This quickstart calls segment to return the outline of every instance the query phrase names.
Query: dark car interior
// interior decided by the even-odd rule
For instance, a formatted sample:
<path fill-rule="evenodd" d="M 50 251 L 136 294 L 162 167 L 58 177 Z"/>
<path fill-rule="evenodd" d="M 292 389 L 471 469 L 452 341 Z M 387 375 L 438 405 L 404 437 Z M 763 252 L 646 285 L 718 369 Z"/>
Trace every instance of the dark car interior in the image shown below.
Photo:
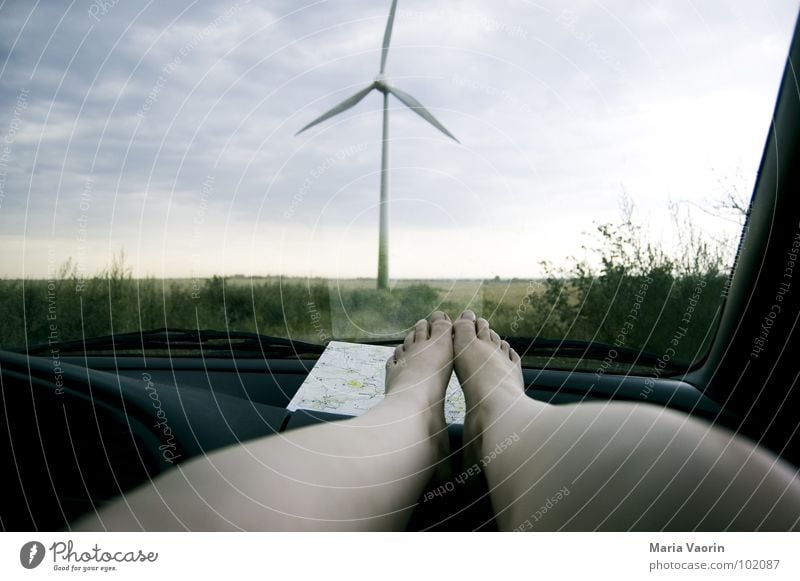
<path fill-rule="evenodd" d="M 164 331 L 108 338 L 103 345 L 88 346 L 78 341 L 54 350 L 46 344 L 0 353 L 2 460 L 6 479 L 0 505 L 0 527 L 7 531 L 68 529 L 70 521 L 184 461 L 245 440 L 280 433 L 316 423 L 342 420 L 344 416 L 299 410 L 291 413 L 286 407 L 324 347 L 289 341 L 258 341 L 259 357 L 235 358 L 210 348 L 210 339 L 195 332 Z M 800 195 L 800 80 L 800 38 L 796 29 L 718 330 L 705 360 L 685 374 L 656 376 L 641 374 L 595 376 L 590 372 L 523 369 L 529 397 L 558 405 L 584 401 L 628 400 L 677 409 L 740 432 L 800 468 L 799 396 L 797 386 L 800 369 Z M 477 477 L 453 494 L 419 504 L 409 526 L 411 530 L 496 530 L 485 481 Z M 123 342 L 129 341 L 158 342 L 164 352 L 156 356 L 116 354 Z M 450 472 L 458 474 L 463 468 L 460 425 L 450 425 Z M 168 417 L 172 433 L 167 441 L 158 421 Z M 197 353 L 187 356 L 186 344 L 191 344 Z M 162 452 L 166 445 L 171 451 L 170 460 Z"/>

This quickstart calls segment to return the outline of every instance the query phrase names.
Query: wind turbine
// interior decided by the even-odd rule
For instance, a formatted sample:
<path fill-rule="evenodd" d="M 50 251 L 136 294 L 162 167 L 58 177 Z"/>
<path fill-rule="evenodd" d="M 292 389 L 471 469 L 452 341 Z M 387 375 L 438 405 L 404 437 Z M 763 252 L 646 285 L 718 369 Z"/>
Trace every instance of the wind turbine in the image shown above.
<path fill-rule="evenodd" d="M 383 93 L 383 119 L 380 197 L 379 241 L 377 289 L 388 289 L 388 129 L 389 109 L 388 105 L 389 95 L 393 95 L 409 108 L 453 140 L 458 141 L 419 101 L 409 94 L 390 84 L 384 75 L 397 5 L 397 0 L 392 1 L 383 40 L 379 73 L 371 84 L 343 101 L 302 128 L 296 135 L 330 118 L 351 108 L 357 104 L 372 91 L 376 90 Z"/>

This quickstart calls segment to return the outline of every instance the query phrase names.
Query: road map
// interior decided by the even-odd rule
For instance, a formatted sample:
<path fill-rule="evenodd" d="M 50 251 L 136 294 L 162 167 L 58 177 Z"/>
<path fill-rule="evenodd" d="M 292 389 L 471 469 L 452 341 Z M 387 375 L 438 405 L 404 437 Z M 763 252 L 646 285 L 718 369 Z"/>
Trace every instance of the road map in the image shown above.
<path fill-rule="evenodd" d="M 395 347 L 369 345 L 331 341 L 287 407 L 291 411 L 303 409 L 356 416 L 363 414 L 383 399 L 385 391 L 385 364 Z M 465 405 L 464 395 L 454 374 L 449 383 L 445 398 L 445 418 L 448 423 L 464 423 Z"/>

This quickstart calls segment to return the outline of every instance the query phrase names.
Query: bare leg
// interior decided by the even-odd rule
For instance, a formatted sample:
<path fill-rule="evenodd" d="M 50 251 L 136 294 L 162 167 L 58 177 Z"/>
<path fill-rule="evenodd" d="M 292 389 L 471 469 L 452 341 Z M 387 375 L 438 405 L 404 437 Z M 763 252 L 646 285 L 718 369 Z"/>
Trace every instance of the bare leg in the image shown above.
<path fill-rule="evenodd" d="M 800 484 L 795 471 L 745 438 L 680 413 L 645 404 L 623 403 L 588 403 L 554 406 L 535 401 L 524 394 L 519 356 L 489 328 L 488 322 L 467 311 L 454 324 L 455 370 L 464 389 L 468 408 L 464 435 L 472 454 L 482 462 L 491 492 L 491 498 L 501 530 L 787 530 L 800 527 Z"/>
<path fill-rule="evenodd" d="M 130 493 L 98 513 L 78 521 L 76 530 L 233 530 L 384 530 L 403 529 L 418 498 L 448 447 L 443 411 L 443 396 L 452 371 L 452 322 L 442 313 L 436 312 L 429 322 L 420 320 L 387 364 L 387 395 L 382 402 L 363 416 L 342 422 L 313 426 L 244 443 L 193 460 Z"/>

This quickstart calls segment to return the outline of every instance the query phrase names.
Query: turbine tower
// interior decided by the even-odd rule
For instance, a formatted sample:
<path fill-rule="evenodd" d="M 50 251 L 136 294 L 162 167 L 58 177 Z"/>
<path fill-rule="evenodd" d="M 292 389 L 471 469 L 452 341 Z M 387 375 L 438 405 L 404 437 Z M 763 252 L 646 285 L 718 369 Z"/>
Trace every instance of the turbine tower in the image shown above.
<path fill-rule="evenodd" d="M 397 0 L 392 1 L 383 40 L 379 73 L 371 84 L 343 101 L 302 128 L 298 134 L 356 105 L 373 90 L 380 91 L 383 95 L 382 153 L 381 162 L 379 237 L 377 289 L 387 289 L 389 277 L 388 266 L 388 143 L 389 111 L 388 102 L 390 93 L 420 116 L 453 140 L 458 141 L 419 101 L 409 94 L 390 84 L 384 75 L 397 5 Z"/>

